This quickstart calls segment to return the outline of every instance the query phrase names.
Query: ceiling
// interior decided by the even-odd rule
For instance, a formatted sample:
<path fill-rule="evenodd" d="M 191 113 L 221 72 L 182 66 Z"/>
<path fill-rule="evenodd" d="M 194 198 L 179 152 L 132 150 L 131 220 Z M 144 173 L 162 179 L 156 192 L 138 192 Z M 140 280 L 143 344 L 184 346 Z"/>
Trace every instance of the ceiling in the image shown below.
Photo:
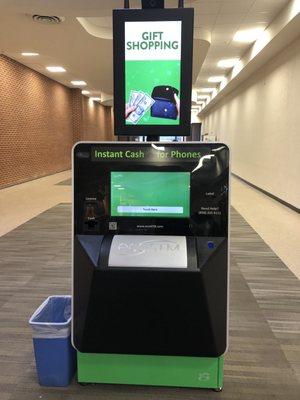
<path fill-rule="evenodd" d="M 33 0 L 0 0 L 0 52 L 68 86 L 71 80 L 85 80 L 88 84 L 86 89 L 90 90 L 91 95 L 112 95 L 113 82 L 112 75 L 112 62 L 111 17 L 113 8 L 122 8 L 123 0 L 53 0 L 49 1 Z M 210 75 L 219 75 L 223 71 L 216 65 L 220 58 L 240 57 L 248 50 L 249 44 L 232 42 L 233 36 L 237 30 L 259 27 L 266 27 L 289 1 L 287 0 L 190 0 L 185 2 L 185 6 L 191 6 L 195 8 L 195 28 L 193 68 L 194 72 L 194 87 L 198 89 L 202 87 L 215 87 L 206 81 Z M 52 15 L 65 17 L 64 22 L 56 25 L 34 22 L 31 17 L 33 14 Z M 60 65 L 66 68 L 67 72 L 58 74 L 50 73 L 44 68 L 48 65 Z M 27 58 L 20 56 L 23 51 L 39 52 L 39 57 Z M 178 0 L 166 0 L 166 7 L 177 7 Z M 137 0 L 131 0 L 131 7 L 139 7 L 141 2 Z"/>
<path fill-rule="evenodd" d="M 211 45 L 198 77 L 195 87 L 215 87 L 215 84 L 206 82 L 209 77 L 215 75 L 221 75 L 225 71 L 217 67 L 217 63 L 220 59 L 233 58 L 240 58 L 247 50 L 251 44 L 234 42 L 233 37 L 238 30 L 242 30 L 258 28 L 266 28 L 281 10 L 285 7 L 289 0 L 234 0 L 212 1 L 203 1 L 199 0 L 194 2 L 197 6 L 195 10 L 196 12 L 196 20 L 201 22 L 203 28 L 211 31 Z"/>

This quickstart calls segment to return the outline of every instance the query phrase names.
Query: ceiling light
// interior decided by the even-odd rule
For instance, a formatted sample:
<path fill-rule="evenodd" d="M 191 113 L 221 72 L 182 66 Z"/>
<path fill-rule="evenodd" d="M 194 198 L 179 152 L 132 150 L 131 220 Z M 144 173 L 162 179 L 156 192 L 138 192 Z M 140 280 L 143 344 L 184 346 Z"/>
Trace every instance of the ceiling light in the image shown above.
<path fill-rule="evenodd" d="M 234 65 L 240 60 L 237 58 L 234 58 L 230 59 L 225 59 L 219 60 L 219 62 L 217 64 L 218 67 L 223 68 L 230 68 L 234 67 Z"/>
<path fill-rule="evenodd" d="M 90 94 L 90 91 L 86 90 L 82 90 L 81 92 L 83 95 L 87 95 Z"/>
<path fill-rule="evenodd" d="M 60 66 L 49 66 L 45 68 L 50 72 L 66 72 L 65 68 L 64 68 Z"/>
<path fill-rule="evenodd" d="M 203 99 L 205 100 L 210 99 L 210 96 L 208 95 L 198 95 L 198 99 L 204 100 Z"/>
<path fill-rule="evenodd" d="M 253 29 L 245 30 L 241 30 L 236 32 L 233 38 L 233 40 L 237 42 L 250 43 L 255 42 L 256 40 L 259 36 L 264 30 L 264 28 L 255 28 Z"/>
<path fill-rule="evenodd" d="M 202 88 L 198 91 L 205 93 L 210 93 L 214 91 L 214 88 Z"/>
<path fill-rule="evenodd" d="M 197 100 L 197 94 L 196 90 L 192 90 L 192 102 L 196 102 Z"/>
<path fill-rule="evenodd" d="M 22 56 L 30 57 L 33 56 L 38 56 L 39 54 L 40 53 L 32 52 L 22 52 L 22 54 L 21 52 Z"/>
<path fill-rule="evenodd" d="M 224 76 L 212 76 L 208 78 L 208 82 L 218 83 L 222 81 L 224 78 Z"/>
<path fill-rule="evenodd" d="M 96 101 L 101 101 L 101 98 L 99 97 L 90 97 L 91 100 Z"/>
<path fill-rule="evenodd" d="M 75 86 L 84 86 L 88 84 L 84 81 L 80 80 L 74 80 L 70 82 L 72 83 L 71 84 Z"/>

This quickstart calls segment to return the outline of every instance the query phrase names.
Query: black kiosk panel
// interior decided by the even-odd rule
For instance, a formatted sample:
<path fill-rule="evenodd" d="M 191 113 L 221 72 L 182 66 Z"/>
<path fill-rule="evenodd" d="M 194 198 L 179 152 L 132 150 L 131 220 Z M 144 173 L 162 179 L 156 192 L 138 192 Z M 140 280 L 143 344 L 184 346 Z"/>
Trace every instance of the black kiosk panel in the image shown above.
<path fill-rule="evenodd" d="M 75 146 L 73 158 L 74 212 L 73 243 L 73 342 L 78 351 L 89 353 L 100 353 L 199 356 L 217 357 L 225 352 L 227 343 L 228 207 L 229 151 L 225 144 L 209 144 L 189 143 L 183 144 L 161 143 L 80 143 Z"/>

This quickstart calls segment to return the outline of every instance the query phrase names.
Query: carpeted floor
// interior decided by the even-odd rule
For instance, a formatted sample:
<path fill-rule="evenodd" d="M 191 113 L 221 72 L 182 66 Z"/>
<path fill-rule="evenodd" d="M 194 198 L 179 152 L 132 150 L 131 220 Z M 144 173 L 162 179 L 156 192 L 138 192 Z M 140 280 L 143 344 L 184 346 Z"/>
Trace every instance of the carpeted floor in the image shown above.
<path fill-rule="evenodd" d="M 37 384 L 31 337 L 31 332 L 28 322 L 30 315 L 48 295 L 59 294 L 69 294 L 71 290 L 71 204 L 61 204 L 40 215 L 0 238 L 0 400 L 40 399 L 51 400 L 87 400 L 91 399 L 120 400 L 159 400 L 197 400 L 201 399 L 252 400 L 299 400 L 300 384 L 296 377 L 300 375 L 300 282 L 234 209 L 231 215 L 230 332 L 230 345 L 225 360 L 224 392 L 218 393 L 209 390 L 111 385 L 91 385 L 83 387 L 75 382 L 67 388 L 43 388 Z"/>

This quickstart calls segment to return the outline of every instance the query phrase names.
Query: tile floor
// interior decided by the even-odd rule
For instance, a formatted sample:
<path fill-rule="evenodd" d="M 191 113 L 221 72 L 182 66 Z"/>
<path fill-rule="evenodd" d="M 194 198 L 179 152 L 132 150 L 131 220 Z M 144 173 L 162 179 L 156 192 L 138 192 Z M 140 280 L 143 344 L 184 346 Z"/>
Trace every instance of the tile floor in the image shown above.
<path fill-rule="evenodd" d="M 300 215 L 291 209 L 274 200 L 236 178 L 232 176 L 231 185 L 231 204 L 245 219 L 295 275 L 300 279 Z"/>
<path fill-rule="evenodd" d="M 71 202 L 71 186 L 57 185 L 60 182 L 70 178 L 71 174 L 71 171 L 65 171 L 60 173 L 41 178 L 0 190 L 0 208 L 1 212 L 0 229 L 0 236 L 1 236 L 36 216 L 42 212 L 47 210 L 60 203 Z"/>

